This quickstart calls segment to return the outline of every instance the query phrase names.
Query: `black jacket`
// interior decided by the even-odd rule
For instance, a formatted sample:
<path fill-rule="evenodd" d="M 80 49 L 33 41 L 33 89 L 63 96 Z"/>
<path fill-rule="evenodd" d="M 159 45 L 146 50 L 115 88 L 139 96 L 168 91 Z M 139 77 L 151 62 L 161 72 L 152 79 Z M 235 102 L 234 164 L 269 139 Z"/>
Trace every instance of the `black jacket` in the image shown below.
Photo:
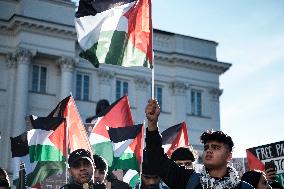
<path fill-rule="evenodd" d="M 117 179 L 113 179 L 115 180 L 111 180 L 111 189 L 131 189 L 131 187 L 126 183 Z"/>
<path fill-rule="evenodd" d="M 83 185 L 82 184 L 74 183 L 69 183 L 71 184 L 67 184 L 61 187 L 60 189 L 83 189 Z M 105 184 L 97 184 L 89 183 L 89 189 L 106 189 L 106 188 Z"/>
<path fill-rule="evenodd" d="M 154 131 L 150 132 L 147 128 L 146 135 L 146 148 L 147 152 L 151 158 L 149 161 L 151 165 L 159 175 L 164 182 L 172 189 L 202 189 L 199 178 L 199 174 L 197 174 L 194 170 L 190 169 L 185 169 L 182 167 L 180 167 L 165 154 L 162 145 L 162 141 L 161 136 L 158 131 Z M 240 182 L 236 189 L 240 188 L 244 189 L 245 188 L 253 188 L 246 183 Z"/>

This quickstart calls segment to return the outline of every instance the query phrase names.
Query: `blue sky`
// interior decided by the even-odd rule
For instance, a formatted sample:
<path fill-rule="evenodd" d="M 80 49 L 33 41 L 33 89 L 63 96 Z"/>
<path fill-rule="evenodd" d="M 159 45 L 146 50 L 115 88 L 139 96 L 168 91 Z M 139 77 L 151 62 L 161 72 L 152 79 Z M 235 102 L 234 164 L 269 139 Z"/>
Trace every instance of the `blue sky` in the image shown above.
<path fill-rule="evenodd" d="M 220 86 L 224 91 L 220 99 L 221 113 L 221 129 L 233 137 L 235 144 L 234 157 L 244 157 L 246 148 L 284 140 L 284 1 L 280 0 L 273 0 L 269 1 L 265 0 L 237 0 L 233 1 L 221 0 L 153 0 L 153 27 L 172 32 L 215 41 L 219 43 L 217 50 L 217 57 L 219 61 L 228 62 L 233 64 L 229 71 L 220 77 Z"/>
<path fill-rule="evenodd" d="M 158 29 L 181 34 L 215 41 L 219 43 L 217 50 L 217 57 L 219 61 L 233 63 L 232 67 L 220 79 L 220 88 L 224 89 L 222 96 L 220 97 L 221 115 L 221 129 L 225 132 L 232 136 L 235 143 L 234 157 L 244 157 L 246 148 L 284 140 L 284 0 L 236 0 L 232 1 L 224 0 L 153 0 L 153 26 Z"/>

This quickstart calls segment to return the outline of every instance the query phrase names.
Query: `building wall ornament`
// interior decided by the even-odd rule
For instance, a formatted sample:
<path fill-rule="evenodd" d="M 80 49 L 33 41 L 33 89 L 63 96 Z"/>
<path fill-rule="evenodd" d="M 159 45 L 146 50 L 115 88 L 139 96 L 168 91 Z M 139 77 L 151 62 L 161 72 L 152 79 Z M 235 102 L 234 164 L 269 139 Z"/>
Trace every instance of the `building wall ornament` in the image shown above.
<path fill-rule="evenodd" d="M 173 91 L 173 95 L 186 95 L 186 92 L 188 88 L 189 88 L 187 84 L 181 81 L 175 81 L 173 82 L 172 82 L 170 87 Z"/>
<path fill-rule="evenodd" d="M 60 67 L 62 71 L 66 71 L 73 72 L 75 67 L 77 64 L 78 63 L 74 58 L 70 57 L 63 57 L 59 58 L 56 62 L 56 63 L 59 67 L 60 65 Z"/>
<path fill-rule="evenodd" d="M 145 77 L 140 76 L 136 76 L 134 79 L 134 82 L 136 86 L 136 89 L 140 90 L 144 90 L 147 89 L 147 88 L 150 83 Z"/>
<path fill-rule="evenodd" d="M 30 64 L 31 62 L 32 57 L 37 53 L 31 51 L 31 50 L 24 48 L 17 48 L 16 53 L 15 51 L 15 56 L 18 64 Z"/>
<path fill-rule="evenodd" d="M 12 69 L 16 68 L 17 63 L 17 59 L 15 53 L 8 53 L 6 56 L 6 63 L 7 61 L 6 65 L 7 67 Z"/>
<path fill-rule="evenodd" d="M 114 73 L 114 72 L 101 68 L 99 69 L 98 70 L 99 83 L 102 84 L 111 84 L 111 80 L 113 79 L 115 74 Z"/>
<path fill-rule="evenodd" d="M 216 88 L 209 88 L 208 91 L 211 96 L 213 100 L 218 100 L 221 95 L 222 95 L 223 91 L 223 90 Z"/>

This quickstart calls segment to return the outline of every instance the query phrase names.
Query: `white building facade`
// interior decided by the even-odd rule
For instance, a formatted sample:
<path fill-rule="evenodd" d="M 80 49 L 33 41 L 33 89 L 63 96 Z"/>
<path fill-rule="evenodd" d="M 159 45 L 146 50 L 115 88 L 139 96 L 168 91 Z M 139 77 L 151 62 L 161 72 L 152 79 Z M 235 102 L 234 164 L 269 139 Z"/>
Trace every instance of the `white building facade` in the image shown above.
<path fill-rule="evenodd" d="M 40 116 L 47 116 L 60 100 L 72 93 L 76 101 L 81 116 L 83 120 L 90 116 L 94 115 L 96 103 L 101 99 L 107 99 L 113 102 L 124 94 L 128 94 L 134 119 L 137 124 L 145 120 L 144 111 L 147 101 L 151 95 L 151 70 L 143 67 L 137 68 L 127 68 L 105 64 L 101 65 L 98 69 L 78 56 L 80 49 L 77 44 L 74 23 L 75 4 L 66 0 L 0 0 L 0 130 L 1 134 L 0 145 L 1 152 L 0 161 L 0 166 L 11 171 L 10 161 L 11 157 L 10 146 L 10 137 L 14 137 L 26 131 L 25 116 L 32 114 Z M 209 129 L 220 130 L 220 121 L 219 98 L 223 91 L 219 87 L 219 77 L 232 65 L 218 61 L 216 55 L 216 42 L 158 30 L 154 30 L 155 88 L 155 93 L 161 105 L 161 112 L 159 123 L 161 131 L 184 120 L 187 124 L 190 142 L 198 150 L 202 149 L 199 139 L 201 133 Z"/>

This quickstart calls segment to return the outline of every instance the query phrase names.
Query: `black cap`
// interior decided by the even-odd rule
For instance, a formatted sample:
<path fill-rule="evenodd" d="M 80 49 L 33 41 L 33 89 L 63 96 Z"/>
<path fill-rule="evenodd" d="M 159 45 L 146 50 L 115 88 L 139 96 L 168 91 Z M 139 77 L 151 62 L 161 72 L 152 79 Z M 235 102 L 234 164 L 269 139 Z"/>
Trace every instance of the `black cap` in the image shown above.
<path fill-rule="evenodd" d="M 68 161 L 69 167 L 73 167 L 72 166 L 77 160 L 82 159 L 87 159 L 87 160 L 91 162 L 89 163 L 93 163 L 92 155 L 91 154 L 88 150 L 82 149 L 78 149 L 74 151 L 69 155 L 69 157 Z"/>

